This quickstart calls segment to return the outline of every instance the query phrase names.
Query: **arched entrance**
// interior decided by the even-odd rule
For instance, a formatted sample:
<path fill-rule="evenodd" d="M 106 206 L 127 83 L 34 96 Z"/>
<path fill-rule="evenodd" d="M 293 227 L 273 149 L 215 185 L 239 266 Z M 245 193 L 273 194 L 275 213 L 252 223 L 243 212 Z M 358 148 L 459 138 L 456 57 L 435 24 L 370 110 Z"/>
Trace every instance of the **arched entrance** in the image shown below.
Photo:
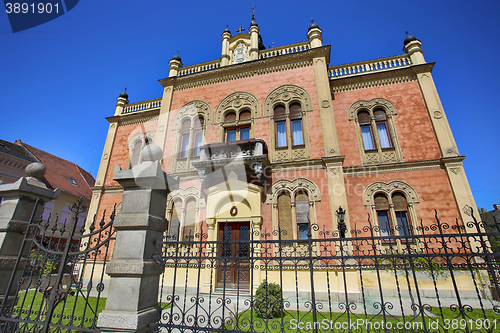
<path fill-rule="evenodd" d="M 234 289 L 250 291 L 250 284 L 254 281 L 254 288 L 261 282 L 251 278 L 253 274 L 261 273 L 251 269 L 251 259 L 260 255 L 251 249 L 250 242 L 255 231 L 260 231 L 262 220 L 262 199 L 263 188 L 259 186 L 240 181 L 235 175 L 230 174 L 227 181 L 211 187 L 207 191 L 207 223 L 209 230 L 208 236 L 210 240 L 220 242 L 216 249 L 217 253 L 212 254 L 218 258 L 211 269 L 206 269 L 206 274 L 212 274 L 216 279 L 210 286 L 213 291 L 217 288 L 228 290 Z M 261 275 L 253 275 L 257 277 Z"/>

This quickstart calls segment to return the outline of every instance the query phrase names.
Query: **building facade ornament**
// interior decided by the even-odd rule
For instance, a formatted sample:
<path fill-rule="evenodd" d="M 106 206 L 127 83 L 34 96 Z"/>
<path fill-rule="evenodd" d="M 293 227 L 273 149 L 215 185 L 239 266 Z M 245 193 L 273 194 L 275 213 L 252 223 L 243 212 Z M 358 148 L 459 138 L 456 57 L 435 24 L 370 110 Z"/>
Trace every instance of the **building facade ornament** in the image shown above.
<path fill-rule="evenodd" d="M 310 96 L 308 92 L 303 88 L 299 86 L 295 85 L 282 85 L 272 91 L 266 98 L 264 105 L 264 112 L 263 116 L 268 117 L 273 115 L 273 109 L 276 104 L 280 102 L 286 103 L 297 102 L 302 105 L 302 111 L 305 112 L 312 111 L 312 101 Z"/>
<path fill-rule="evenodd" d="M 395 180 L 388 183 L 378 181 L 368 185 L 363 194 L 363 202 L 365 206 L 374 206 L 374 195 L 378 193 L 382 193 L 390 197 L 391 197 L 394 192 L 402 192 L 405 196 L 408 204 L 412 204 L 419 203 L 419 199 L 417 193 L 412 186 L 405 182 L 399 180 Z"/>
<path fill-rule="evenodd" d="M 321 194 L 319 189 L 317 185 L 312 181 L 308 179 L 304 178 L 298 178 L 294 180 L 281 179 L 273 183 L 269 189 L 267 195 L 267 204 L 277 203 L 277 199 L 279 194 L 283 192 L 287 192 L 290 196 L 292 198 L 292 202 L 294 202 L 295 195 L 302 190 L 309 195 L 309 202 L 316 202 L 321 201 Z"/>
<path fill-rule="evenodd" d="M 173 126 L 173 131 L 180 130 L 183 120 L 189 117 L 192 121 L 196 116 L 202 115 L 204 120 L 204 125 L 212 124 L 212 110 L 209 104 L 203 101 L 199 100 L 194 100 L 182 106 L 176 114 L 174 119 Z"/>
<path fill-rule="evenodd" d="M 252 119 L 261 118 L 261 109 L 260 104 L 258 100 L 253 94 L 246 92 L 241 91 L 237 91 L 225 97 L 219 104 L 216 109 L 215 118 L 215 123 L 223 123 L 225 114 L 230 111 L 234 111 L 238 113 L 238 111 L 244 109 L 248 109 L 252 113 Z"/>

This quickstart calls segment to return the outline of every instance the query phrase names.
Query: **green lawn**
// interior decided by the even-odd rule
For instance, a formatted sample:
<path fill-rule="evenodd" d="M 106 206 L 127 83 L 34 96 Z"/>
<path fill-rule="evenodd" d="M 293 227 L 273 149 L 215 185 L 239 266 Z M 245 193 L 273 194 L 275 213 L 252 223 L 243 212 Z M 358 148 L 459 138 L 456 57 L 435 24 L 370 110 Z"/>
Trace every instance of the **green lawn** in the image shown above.
<path fill-rule="evenodd" d="M 66 302 L 63 301 L 58 304 L 54 312 L 52 323 L 61 324 L 61 325 L 81 327 L 82 323 L 86 327 L 92 327 L 95 323 L 99 314 L 104 310 L 106 303 L 106 298 L 101 297 L 98 302 L 98 297 L 88 297 L 88 303 L 83 296 L 87 297 L 86 291 L 82 291 L 82 293 L 73 295 L 68 295 Z M 15 315 L 17 315 L 22 306 L 21 318 L 29 320 L 33 320 L 39 322 L 43 322 L 46 315 L 39 315 L 43 300 L 43 294 L 39 292 L 35 295 L 35 291 L 29 291 L 28 293 L 20 292 L 18 302 L 14 309 Z M 24 324 L 19 327 L 18 331 L 25 332 L 29 332 L 34 331 L 33 324 Z M 167 303 L 160 303 L 161 307 L 165 309 L 171 305 Z M 43 307 L 43 314 L 46 311 L 46 307 Z"/>
<path fill-rule="evenodd" d="M 413 316 L 397 317 L 386 316 L 386 321 L 381 315 L 377 316 L 371 315 L 365 316 L 361 314 L 350 314 L 349 320 L 346 314 L 317 312 L 316 327 L 319 332 L 329 332 L 348 331 L 350 322 L 352 331 L 364 332 L 371 331 L 379 331 L 384 332 L 385 327 L 390 332 L 422 332 L 424 327 L 421 316 L 413 321 Z M 486 318 L 480 309 L 475 309 L 471 312 L 466 312 L 467 316 L 465 320 L 458 313 L 444 307 L 442 315 L 437 307 L 431 311 L 435 317 L 425 316 L 426 329 L 433 332 L 455 332 L 465 332 L 465 325 L 470 331 L 479 332 L 500 332 L 500 315 L 491 310 L 485 310 Z M 292 311 L 285 312 L 283 318 L 262 319 L 254 312 L 252 317 L 249 310 L 239 314 L 237 319 L 233 318 L 232 322 L 226 322 L 226 327 L 243 331 L 272 332 L 282 332 L 282 326 L 285 332 L 295 332 L 299 331 L 308 332 L 313 332 L 314 321 L 312 313 Z M 489 325 L 490 330 L 485 329 L 484 325 Z M 249 326 L 252 321 L 253 329 Z"/>
<path fill-rule="evenodd" d="M 59 303 L 55 309 L 52 321 L 54 323 L 71 326 L 81 326 L 82 324 L 86 327 L 92 327 L 94 323 L 94 317 L 97 319 L 98 314 L 105 308 L 106 302 L 106 298 L 88 297 L 88 303 L 84 297 L 87 293 L 83 290 L 83 294 L 68 295 L 66 300 Z M 39 292 L 35 294 L 34 290 L 27 293 L 23 292 L 19 293 L 19 299 L 15 308 L 17 313 L 22 308 L 21 318 L 39 321 L 45 320 L 45 314 L 39 315 L 41 309 L 44 314 L 47 309 L 44 303 L 42 307 L 43 298 L 43 294 Z M 30 324 L 30 330 L 32 328 Z"/>

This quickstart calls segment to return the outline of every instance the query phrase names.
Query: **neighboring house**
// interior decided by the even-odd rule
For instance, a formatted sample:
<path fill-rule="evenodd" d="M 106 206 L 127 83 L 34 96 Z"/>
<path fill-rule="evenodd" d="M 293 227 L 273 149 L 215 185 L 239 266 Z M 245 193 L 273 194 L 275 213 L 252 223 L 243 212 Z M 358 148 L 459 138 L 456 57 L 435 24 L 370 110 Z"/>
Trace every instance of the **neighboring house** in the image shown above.
<path fill-rule="evenodd" d="M 114 116 L 107 118 L 110 125 L 96 181 L 90 214 L 109 212 L 122 200 L 123 189 L 113 178 L 114 167 L 131 168 L 142 162 L 142 148 L 152 141 L 163 150 L 162 164 L 165 172 L 180 179 L 179 189 L 170 194 L 167 204 L 168 234 L 183 239 L 200 231 L 208 233 L 208 240 L 229 240 L 249 236 L 248 230 L 286 230 L 286 240 L 307 238 L 309 224 L 318 224 L 321 231 L 345 230 L 346 238 L 352 229 L 361 230 L 368 225 L 368 213 L 378 236 L 390 237 L 416 233 L 420 222 L 435 223 L 434 210 L 438 211 L 441 222 L 462 223 L 468 232 L 471 210 L 476 208 L 459 153 L 431 74 L 434 64 L 425 62 L 420 40 L 411 35 L 404 40 L 404 54 L 343 65 L 329 62 L 331 47 L 322 45 L 322 30 L 314 23 L 307 30 L 307 41 L 265 50 L 260 42 L 260 29 L 253 20 L 248 32 L 234 35 L 227 29 L 222 33 L 222 53 L 220 59 L 184 67 L 178 54 L 170 60 L 169 77 L 160 80 L 163 95 L 156 99 L 129 104 L 127 92 L 118 96 Z M 345 211 L 345 227 L 340 224 L 339 206 Z M 242 288 L 249 285 L 248 275 L 238 282 Z M 227 165 L 234 157 L 239 157 L 240 165 Z M 342 52 L 342 45 L 335 45 L 335 53 Z M 313 229 L 312 237 L 317 239 L 319 231 Z"/>
<path fill-rule="evenodd" d="M 37 158 L 28 150 L 21 145 L 9 142 L 4 140 L 0 140 L 0 183 L 12 183 L 16 181 L 21 177 L 26 177 L 25 169 L 28 164 L 35 162 L 39 162 Z"/>
<path fill-rule="evenodd" d="M 21 177 L 26 177 L 25 169 L 28 164 L 35 162 L 40 162 L 45 166 L 46 170 L 45 176 L 41 180 L 51 189 L 61 188 L 60 194 L 57 200 L 45 204 L 43 215 L 45 221 L 50 217 L 50 222 L 53 223 L 58 219 L 58 224 L 66 223 L 67 219 L 71 216 L 70 206 L 82 197 L 85 204 L 89 206 L 92 193 L 91 187 L 93 186 L 95 181 L 92 175 L 75 164 L 17 140 L 13 143 L 0 139 L 0 180 L 5 183 L 12 183 L 16 181 Z M 82 213 L 78 219 L 77 226 L 84 226 L 87 213 Z"/>

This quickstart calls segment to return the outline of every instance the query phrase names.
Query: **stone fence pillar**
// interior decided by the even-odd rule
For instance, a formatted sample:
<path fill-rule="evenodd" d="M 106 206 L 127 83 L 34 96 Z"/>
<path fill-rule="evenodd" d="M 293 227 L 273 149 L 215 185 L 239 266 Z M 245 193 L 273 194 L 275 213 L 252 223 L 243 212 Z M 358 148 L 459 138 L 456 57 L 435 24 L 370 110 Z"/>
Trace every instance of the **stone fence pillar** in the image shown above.
<path fill-rule="evenodd" d="M 143 162 L 130 170 L 121 170 L 120 166 L 115 167 L 113 179 L 120 183 L 124 188 L 121 211 L 114 221 L 114 226 L 116 233 L 113 256 L 107 266 L 106 272 L 110 277 L 110 282 L 105 310 L 99 316 L 97 326 L 104 332 L 148 332 L 154 329 L 148 325 L 159 320 L 158 303 L 159 279 L 163 270 L 152 258 L 154 254 L 155 244 L 163 241 L 163 233 L 167 228 L 167 222 L 165 218 L 167 193 L 177 187 L 179 181 L 167 175 L 163 171 L 159 160 L 163 156 L 160 148 L 153 144 L 148 144 L 142 151 Z"/>
<path fill-rule="evenodd" d="M 31 245 L 28 242 L 24 247 L 23 252 L 19 258 L 18 269 L 12 281 L 11 277 L 23 243 L 24 237 L 24 233 L 31 218 L 35 221 L 39 218 L 45 203 L 58 198 L 60 190 L 58 189 L 54 190 L 48 189 L 46 185 L 38 179 L 45 175 L 45 167 L 40 163 L 32 163 L 26 167 L 26 173 L 29 177 L 23 177 L 14 183 L 0 185 L 0 195 L 3 199 L 0 205 L 0 304 L 6 306 L 10 306 L 14 299 L 17 287 L 17 281 L 21 274 Z M 6 292 L 8 295 L 6 302 L 4 303 Z M 10 290 L 7 291 L 10 282 Z"/>

